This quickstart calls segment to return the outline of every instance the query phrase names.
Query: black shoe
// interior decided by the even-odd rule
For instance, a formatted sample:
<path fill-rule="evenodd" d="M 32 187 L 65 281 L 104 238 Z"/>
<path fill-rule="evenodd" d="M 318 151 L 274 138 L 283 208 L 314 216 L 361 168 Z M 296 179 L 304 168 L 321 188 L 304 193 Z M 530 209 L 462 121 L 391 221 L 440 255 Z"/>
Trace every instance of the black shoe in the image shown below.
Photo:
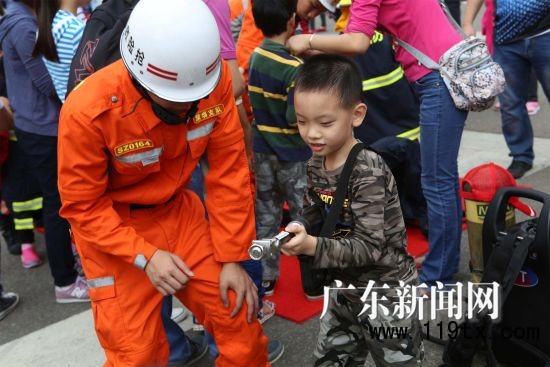
<path fill-rule="evenodd" d="M 284 346 L 280 341 L 276 340 L 270 340 L 268 344 L 268 361 L 269 363 L 273 363 L 277 361 L 283 355 L 284 351 Z"/>
<path fill-rule="evenodd" d="M 21 247 L 21 243 L 16 239 L 16 236 L 14 232 L 6 231 L 5 230 L 2 234 L 7 246 L 8 252 L 12 255 L 20 256 L 22 253 Z"/>
<path fill-rule="evenodd" d="M 6 243 L 9 253 L 13 255 L 21 255 L 21 243 L 18 241 L 14 224 L 13 219 L 10 215 L 0 215 L 0 230 L 2 231 L 2 235 Z"/>
<path fill-rule="evenodd" d="M 276 280 L 273 280 L 269 281 L 264 281 L 262 282 L 262 286 L 264 289 L 264 295 L 266 296 L 270 296 L 274 294 L 274 289 L 276 284 Z"/>
<path fill-rule="evenodd" d="M 4 293 L 0 295 L 0 320 L 1 320 L 7 316 L 17 305 L 19 301 L 19 297 L 17 294 L 9 292 L 10 293 Z"/>
<path fill-rule="evenodd" d="M 204 333 L 201 333 L 195 336 L 188 337 L 191 349 L 191 355 L 187 361 L 185 362 L 184 367 L 187 367 L 192 365 L 204 357 L 204 356 L 208 350 L 208 346 L 207 339 Z"/>
<path fill-rule="evenodd" d="M 532 164 L 527 163 L 522 161 L 513 160 L 511 164 L 507 169 L 513 177 L 517 179 L 522 177 L 528 171 L 532 168 Z"/>

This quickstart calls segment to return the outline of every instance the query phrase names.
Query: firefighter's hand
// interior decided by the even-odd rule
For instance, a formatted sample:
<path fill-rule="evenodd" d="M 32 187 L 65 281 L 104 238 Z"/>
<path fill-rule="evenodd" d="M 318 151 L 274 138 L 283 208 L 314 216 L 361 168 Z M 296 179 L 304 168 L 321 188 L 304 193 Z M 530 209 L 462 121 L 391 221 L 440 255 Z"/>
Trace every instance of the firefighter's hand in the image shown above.
<path fill-rule="evenodd" d="M 285 231 L 294 234 L 294 237 L 286 243 L 281 246 L 281 250 L 284 254 L 289 256 L 302 254 L 311 256 L 315 255 L 317 244 L 317 238 L 307 234 L 307 233 L 303 225 L 302 225 L 297 222 L 291 222 L 286 226 Z"/>
<path fill-rule="evenodd" d="M 247 319 L 250 324 L 258 312 L 258 291 L 256 286 L 246 272 L 239 263 L 224 263 L 220 275 L 220 294 L 222 302 L 226 308 L 230 306 L 228 298 L 228 290 L 231 289 L 236 293 L 236 303 L 230 315 L 233 318 L 240 310 L 243 304 L 243 300 L 245 300 L 248 307 Z"/>
<path fill-rule="evenodd" d="M 177 256 L 169 252 L 161 250 L 157 250 L 146 265 L 145 271 L 151 282 L 159 292 L 165 296 L 175 294 L 178 290 L 182 289 L 194 274 L 188 266 Z"/>

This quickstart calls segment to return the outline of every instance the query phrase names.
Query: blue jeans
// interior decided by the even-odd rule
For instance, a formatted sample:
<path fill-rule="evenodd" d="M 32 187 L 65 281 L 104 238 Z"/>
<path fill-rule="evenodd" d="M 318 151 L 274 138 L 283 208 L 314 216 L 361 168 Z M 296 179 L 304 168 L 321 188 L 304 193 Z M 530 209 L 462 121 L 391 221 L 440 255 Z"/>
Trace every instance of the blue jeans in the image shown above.
<path fill-rule="evenodd" d="M 169 345 L 170 353 L 169 362 L 186 362 L 191 356 L 191 349 L 189 341 L 184 332 L 179 326 L 178 324 L 171 319 L 172 305 L 172 296 L 166 296 L 163 300 L 161 311 L 161 317 Z"/>
<path fill-rule="evenodd" d="M 506 89 L 499 97 L 501 105 L 502 129 L 506 142 L 510 151 L 510 155 L 514 160 L 532 164 L 534 159 L 533 142 L 533 131 L 531 123 L 525 104 L 528 99 L 530 71 L 532 67 L 547 97 L 550 97 L 550 32 L 537 37 L 518 41 L 503 45 L 495 45 L 494 59 L 503 69 L 507 83 Z"/>
<path fill-rule="evenodd" d="M 422 266 L 421 281 L 433 286 L 436 280 L 445 283 L 452 282 L 452 277 L 458 269 L 460 248 L 462 209 L 459 194 L 459 181 L 457 160 L 461 137 L 468 112 L 456 108 L 444 82 L 437 71 L 433 71 L 416 82 L 414 86 L 420 101 L 420 140 L 422 169 L 421 178 L 422 188 L 427 204 L 429 231 L 429 251 Z"/>

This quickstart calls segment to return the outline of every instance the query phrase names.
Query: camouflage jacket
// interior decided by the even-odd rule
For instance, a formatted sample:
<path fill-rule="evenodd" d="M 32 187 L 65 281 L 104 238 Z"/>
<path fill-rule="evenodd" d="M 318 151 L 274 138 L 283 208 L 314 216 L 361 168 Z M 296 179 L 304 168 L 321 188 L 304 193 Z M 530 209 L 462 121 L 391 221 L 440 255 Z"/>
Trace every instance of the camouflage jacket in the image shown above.
<path fill-rule="evenodd" d="M 314 266 L 323 269 L 331 269 L 332 278 L 340 280 L 346 285 L 352 285 L 358 288 L 366 286 L 370 280 L 375 281 L 379 287 L 385 283 L 394 288 L 400 280 L 414 286 L 417 281 L 417 274 L 414 262 L 406 251 L 406 233 L 395 180 L 391 172 L 381 157 L 375 152 L 364 149 L 358 155 L 350 179 L 347 196 L 332 238 L 318 237 L 316 252 L 314 256 Z M 315 198 L 310 197 L 310 193 L 315 193 L 324 203 L 326 210 L 328 211 L 336 192 L 337 183 L 343 167 L 330 171 L 323 169 L 323 157 L 314 155 L 307 164 L 307 187 L 304 206 L 312 205 Z"/>

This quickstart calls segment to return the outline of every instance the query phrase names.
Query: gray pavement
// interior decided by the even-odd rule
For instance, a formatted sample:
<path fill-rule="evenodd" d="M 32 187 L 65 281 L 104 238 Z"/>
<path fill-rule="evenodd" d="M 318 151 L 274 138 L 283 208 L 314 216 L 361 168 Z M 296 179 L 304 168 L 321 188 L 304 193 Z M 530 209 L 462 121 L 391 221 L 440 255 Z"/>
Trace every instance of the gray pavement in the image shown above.
<path fill-rule="evenodd" d="M 100 366 L 104 357 L 95 337 L 89 304 L 78 304 L 62 305 L 55 303 L 52 282 L 47 264 L 36 269 L 26 270 L 21 267 L 19 258 L 9 255 L 2 244 L 2 257 L 1 261 L 2 281 L 6 290 L 19 292 L 22 301 L 16 311 L 0 322 L 0 366 L 14 367 L 35 366 Z M 489 110 L 481 113 L 471 113 L 468 120 L 461 147 L 459 162 L 462 176 L 468 169 L 491 160 L 504 166 L 509 164 L 506 147 L 500 133 L 500 117 L 497 112 Z M 318 329 L 318 318 L 311 319 L 303 324 L 298 324 L 275 317 L 265 324 L 265 332 L 271 338 L 282 340 L 285 346 L 285 354 L 275 365 L 283 367 L 312 366 L 311 351 L 314 345 Z M 535 127 L 536 143 L 535 150 L 537 156 L 534 169 L 520 180 L 521 184 L 528 185 L 545 192 L 550 192 L 550 127 L 547 123 L 550 119 L 550 106 L 544 100 L 541 112 L 532 118 Z M 424 366 L 439 366 L 441 358 L 442 347 L 431 343 L 425 343 L 427 357 Z M 457 280 L 468 280 L 468 247 L 466 233 L 464 231 L 462 241 L 461 265 Z M 206 357 L 195 365 L 201 367 L 214 366 L 212 358 Z M 42 237 L 38 235 L 38 251 L 45 258 L 45 250 Z M 189 322 L 185 321 L 182 326 L 189 329 Z M 478 358 L 477 366 L 483 366 L 482 360 Z"/>

